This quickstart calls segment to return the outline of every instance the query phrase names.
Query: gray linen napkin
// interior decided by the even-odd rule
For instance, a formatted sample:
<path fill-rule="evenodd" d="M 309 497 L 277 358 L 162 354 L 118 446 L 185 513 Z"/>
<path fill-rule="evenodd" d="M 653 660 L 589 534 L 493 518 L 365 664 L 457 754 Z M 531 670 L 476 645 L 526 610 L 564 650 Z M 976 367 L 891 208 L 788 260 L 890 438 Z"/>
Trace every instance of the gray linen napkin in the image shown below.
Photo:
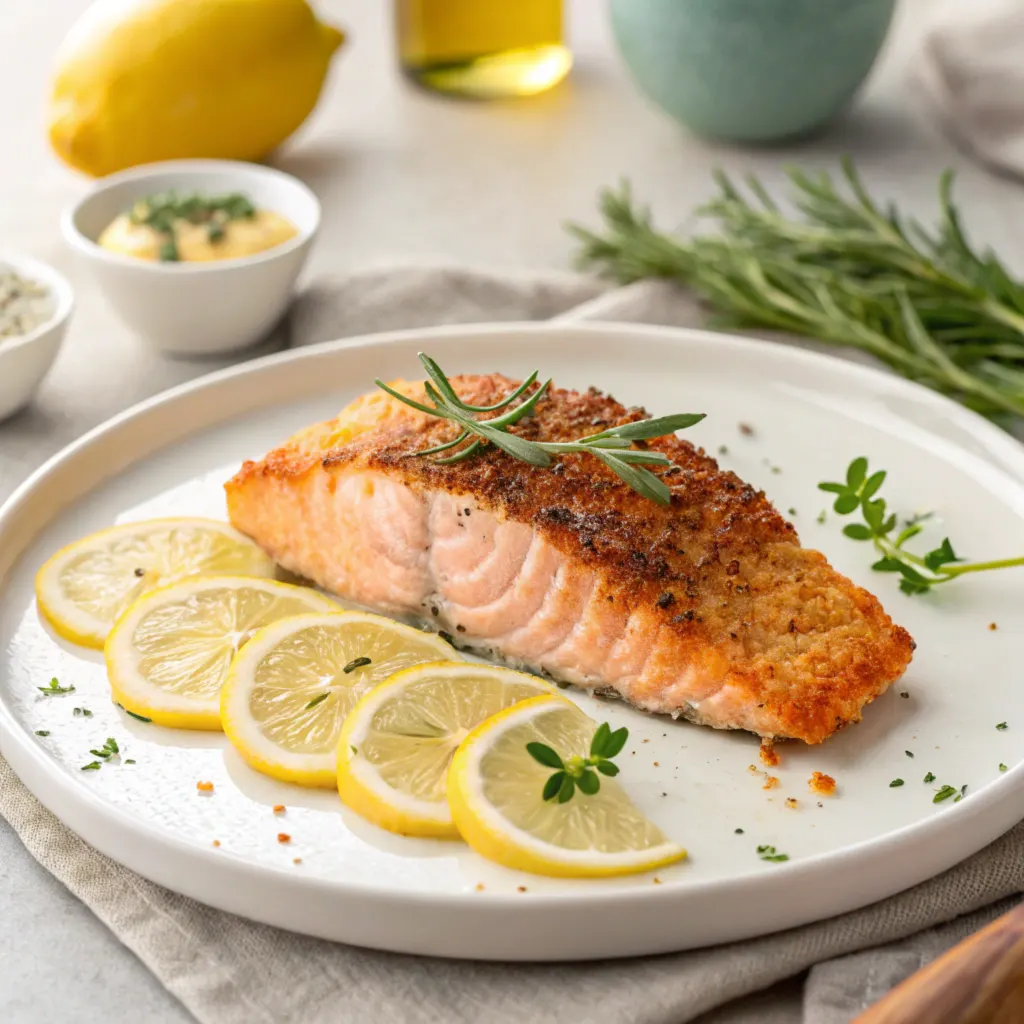
<path fill-rule="evenodd" d="M 94 911 L 203 1024 L 363 1024 L 368 1021 L 414 1024 L 585 1024 L 800 1024 L 844 1024 L 928 960 L 1009 908 L 1024 889 L 1024 824 L 942 876 L 864 910 L 762 939 L 704 950 L 645 959 L 585 964 L 498 965 L 436 960 L 368 951 L 298 936 L 202 906 L 147 881 L 97 853 L 43 808 L 0 759 L 0 811 L 34 857 Z M 665 282 L 645 282 L 618 289 L 584 278 L 561 274 L 502 277 L 460 270 L 407 268 L 365 272 L 311 287 L 296 302 L 286 332 L 294 345 L 371 331 L 444 323 L 565 317 L 697 325 L 701 310 L 692 299 Z M 84 378 L 54 381 L 37 408 L 0 427 L 0 500 L 54 449 L 138 398 L 211 369 L 210 363 L 165 363 L 149 357 L 141 375 L 138 362 L 119 377 L 109 365 L 93 370 L 117 384 L 93 390 Z"/>
<path fill-rule="evenodd" d="M 914 67 L 915 78 L 942 127 L 955 142 L 992 167 L 1011 174 L 1024 175 L 1024 7 L 1019 0 L 947 0 L 933 5 Z"/>

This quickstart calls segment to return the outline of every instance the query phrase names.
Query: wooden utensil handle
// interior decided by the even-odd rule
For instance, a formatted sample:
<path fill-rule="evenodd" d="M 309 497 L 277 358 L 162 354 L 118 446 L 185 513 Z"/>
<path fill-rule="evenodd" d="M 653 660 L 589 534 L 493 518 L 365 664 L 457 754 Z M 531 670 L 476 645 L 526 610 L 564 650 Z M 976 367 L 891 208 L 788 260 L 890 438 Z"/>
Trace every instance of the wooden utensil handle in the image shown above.
<path fill-rule="evenodd" d="M 853 1024 L 1024 1024 L 1024 907 L 1022 903 L 914 974 L 857 1019 Z"/>

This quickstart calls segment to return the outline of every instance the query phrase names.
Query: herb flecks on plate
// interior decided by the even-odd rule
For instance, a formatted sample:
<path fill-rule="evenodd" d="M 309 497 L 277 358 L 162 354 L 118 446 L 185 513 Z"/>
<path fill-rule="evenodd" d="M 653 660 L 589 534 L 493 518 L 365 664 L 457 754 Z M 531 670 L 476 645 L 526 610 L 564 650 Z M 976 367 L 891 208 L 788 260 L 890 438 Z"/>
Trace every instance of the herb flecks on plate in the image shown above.
<path fill-rule="evenodd" d="M 612 731 L 608 723 L 602 723 L 595 732 L 591 742 L 588 758 L 575 756 L 564 759 L 548 745 L 537 742 L 526 743 L 526 748 L 531 757 L 540 764 L 555 770 L 545 784 L 542 793 L 544 801 L 556 800 L 560 803 L 567 803 L 572 798 L 576 789 L 587 795 L 595 795 L 600 789 L 599 773 L 612 777 L 619 773 L 619 767 L 610 760 L 620 753 L 628 738 L 628 730 L 624 727 Z"/>
<path fill-rule="evenodd" d="M 847 469 L 845 481 L 821 482 L 818 486 L 820 490 L 836 495 L 833 507 L 837 514 L 844 516 L 859 512 L 864 521 L 847 524 L 842 531 L 847 537 L 860 542 L 870 541 L 881 558 L 871 566 L 877 572 L 900 573 L 900 590 L 909 595 L 925 593 L 934 587 L 970 573 L 1024 566 L 1024 557 L 969 563 L 957 556 L 947 536 L 938 546 L 921 556 L 907 550 L 904 545 L 923 531 L 919 519 L 911 520 L 901 529 L 897 530 L 897 516 L 888 510 L 886 501 L 877 495 L 887 476 L 885 469 L 870 473 L 868 459 L 860 457 L 853 460 Z"/>
<path fill-rule="evenodd" d="M 939 180 L 940 222 L 931 230 L 872 199 L 850 160 L 842 161 L 840 182 L 825 172 L 789 171 L 796 217 L 781 208 L 756 178 L 748 175 L 746 195 L 726 175 L 717 172 L 718 195 L 697 212 L 714 223 L 715 231 L 690 237 L 658 231 L 648 209 L 635 202 L 627 182 L 600 195 L 603 232 L 568 225 L 581 244 L 577 261 L 623 283 L 654 277 L 677 279 L 709 302 L 724 326 L 768 327 L 867 352 L 905 376 L 952 397 L 987 416 L 1024 415 L 1024 288 L 990 250 L 975 250 L 968 241 L 952 198 L 953 173 L 947 170 Z"/>
<path fill-rule="evenodd" d="M 57 678 L 53 677 L 47 686 L 36 687 L 40 693 L 48 697 L 66 694 L 76 691 L 74 685 L 62 686 Z"/>
<path fill-rule="evenodd" d="M 757 848 L 757 853 L 761 860 L 771 862 L 785 862 L 789 860 L 788 854 L 777 852 L 775 845 L 759 845 Z"/>
<path fill-rule="evenodd" d="M 443 452 L 455 450 L 454 454 L 434 460 L 440 465 L 451 465 L 478 454 L 485 444 L 490 444 L 518 460 L 540 468 L 551 467 L 555 455 L 586 453 L 596 458 L 640 495 L 663 505 L 670 505 L 671 493 L 666 484 L 647 468 L 669 469 L 675 466 L 661 451 L 633 448 L 633 443 L 665 436 L 694 425 L 704 419 L 704 414 L 679 414 L 622 424 L 570 442 L 538 442 L 510 433 L 508 428 L 531 415 L 551 384 L 550 378 L 537 387 L 538 370 L 532 373 L 501 401 L 491 406 L 474 406 L 462 401 L 437 363 L 423 352 L 419 357 L 430 379 L 425 382 L 425 394 L 434 405 L 423 404 L 393 389 L 377 378 L 376 385 L 402 403 L 428 415 L 451 421 L 458 430 L 450 441 L 413 453 L 417 456 L 436 456 Z M 477 419 L 478 414 L 499 413 L 488 419 Z"/>

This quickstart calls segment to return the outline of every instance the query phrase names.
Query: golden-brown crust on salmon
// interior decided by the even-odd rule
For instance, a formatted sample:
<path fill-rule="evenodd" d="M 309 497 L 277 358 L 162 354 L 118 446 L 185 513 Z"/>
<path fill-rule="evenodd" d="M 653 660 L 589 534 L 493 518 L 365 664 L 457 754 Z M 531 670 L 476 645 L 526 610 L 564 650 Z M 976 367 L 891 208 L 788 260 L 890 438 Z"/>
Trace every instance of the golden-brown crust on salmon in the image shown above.
<path fill-rule="evenodd" d="M 529 525 L 575 564 L 598 574 L 609 601 L 620 602 L 659 638 L 656 651 L 668 670 L 700 663 L 702 672 L 729 681 L 729 701 L 750 710 L 734 717 L 738 725 L 769 735 L 797 737 L 815 744 L 861 716 L 861 709 L 904 672 L 915 645 L 907 632 L 893 623 L 876 598 L 832 569 L 822 554 L 801 548 L 795 530 L 759 491 L 716 464 L 706 453 L 674 435 L 645 443 L 667 455 L 676 466 L 660 475 L 673 494 L 670 507 L 642 498 L 591 455 L 564 455 L 549 469 L 538 469 L 494 449 L 447 467 L 412 453 L 454 438 L 453 426 L 378 394 L 354 421 L 352 412 L 303 432 L 259 462 L 247 462 L 228 485 L 229 509 L 263 478 L 294 482 L 311 473 L 341 474 L 356 469 L 383 473 L 417 492 L 466 495 L 501 518 Z M 534 415 L 513 428 L 523 437 L 546 441 L 571 440 L 648 415 L 640 408 L 629 409 L 594 389 L 582 393 L 554 388 L 538 404 Z M 482 406 L 499 401 L 517 383 L 497 374 L 453 378 L 452 383 L 465 401 Z M 644 694 L 643 705 L 703 721 L 699 702 L 679 708 L 661 707 L 658 694 Z M 422 385 L 402 385 L 408 393 L 422 395 Z"/>

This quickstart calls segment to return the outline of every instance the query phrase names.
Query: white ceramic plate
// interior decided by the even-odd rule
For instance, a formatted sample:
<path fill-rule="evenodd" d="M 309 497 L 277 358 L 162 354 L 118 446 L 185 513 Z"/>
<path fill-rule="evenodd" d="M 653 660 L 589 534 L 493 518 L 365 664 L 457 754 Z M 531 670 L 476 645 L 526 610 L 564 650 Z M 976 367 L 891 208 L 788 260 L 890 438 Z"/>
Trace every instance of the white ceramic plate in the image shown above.
<path fill-rule="evenodd" d="M 1024 815 L 1024 709 L 1019 678 L 1024 636 L 1019 610 L 1024 569 L 967 578 L 935 595 L 908 599 L 890 577 L 871 573 L 867 548 L 843 537 L 815 484 L 838 476 L 857 454 L 891 471 L 883 494 L 901 512 L 935 511 L 935 540 L 948 532 L 959 552 L 978 558 L 1024 552 L 1024 457 L 1014 441 L 963 409 L 901 380 L 807 352 L 709 334 L 626 326 L 512 326 L 440 329 L 353 340 L 271 357 L 198 381 L 139 406 L 84 438 L 40 470 L 0 513 L 0 734 L 4 756 L 44 804 L 101 851 L 164 886 L 218 907 L 268 923 L 352 943 L 414 953 L 509 960 L 590 958 L 660 952 L 748 937 L 860 907 L 932 876 L 981 848 Z M 804 543 L 824 550 L 839 569 L 874 590 L 920 645 L 907 677 L 867 710 L 865 721 L 817 748 L 785 745 L 777 789 L 763 790 L 756 739 L 644 716 L 623 706 L 576 696 L 590 715 L 631 729 L 621 779 L 645 811 L 692 852 L 689 861 L 651 875 L 608 881 L 564 881 L 516 874 L 484 862 L 459 844 L 398 838 L 357 819 L 329 792 L 310 792 L 268 780 L 247 769 L 221 736 L 176 732 L 132 721 L 110 703 L 100 656 L 59 642 L 38 619 L 32 596 L 33 572 L 57 546 L 113 522 L 170 514 L 223 515 L 221 484 L 245 457 L 260 455 L 295 429 L 331 414 L 379 377 L 416 374 L 415 352 L 425 347 L 451 372 L 502 370 L 515 376 L 538 366 L 563 385 L 604 387 L 625 403 L 644 403 L 653 414 L 703 410 L 709 417 L 686 435 L 713 451 L 727 446 L 722 462 L 765 490 L 782 511 L 791 509 Z M 137 763 L 78 771 L 108 735 Z M 815 769 L 838 779 L 838 796 L 818 801 L 806 784 Z M 933 791 L 942 783 L 969 787 L 964 801 L 933 804 Z M 76 693 L 48 699 L 35 690 L 56 675 Z M 759 860 L 757 845 L 772 844 L 792 858 L 782 865 Z M 196 793 L 200 778 L 216 783 L 212 797 Z M 74 717 L 74 706 L 89 707 L 92 718 Z"/>

